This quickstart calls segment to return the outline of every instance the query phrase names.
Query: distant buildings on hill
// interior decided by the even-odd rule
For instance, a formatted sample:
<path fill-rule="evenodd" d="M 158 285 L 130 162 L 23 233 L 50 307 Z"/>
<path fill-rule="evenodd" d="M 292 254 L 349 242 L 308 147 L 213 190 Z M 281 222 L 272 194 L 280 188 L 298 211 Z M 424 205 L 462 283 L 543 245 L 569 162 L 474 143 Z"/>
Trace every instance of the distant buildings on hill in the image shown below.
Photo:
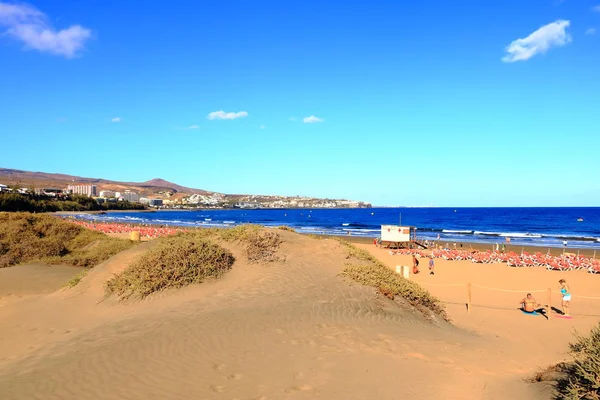
<path fill-rule="evenodd" d="M 92 197 L 96 197 L 97 195 L 97 186 L 95 185 L 68 185 L 67 188 L 67 192 L 74 194 L 87 195 L 85 196 Z"/>
<path fill-rule="evenodd" d="M 339 199 L 321 199 L 302 196 L 289 197 L 285 196 L 227 195 L 217 193 L 193 194 L 177 198 L 170 198 L 166 199 L 142 197 L 137 193 L 128 189 L 122 192 L 110 190 L 103 190 L 97 193 L 97 186 L 90 184 L 71 184 L 65 189 L 49 188 L 35 189 L 35 194 L 56 197 L 63 197 L 72 194 L 82 195 L 94 198 L 100 203 L 112 203 L 120 201 L 127 201 L 133 203 L 140 203 L 157 208 L 176 208 L 180 209 L 195 208 L 208 208 L 221 209 L 240 208 L 244 209 L 289 208 L 369 208 L 372 204 L 364 202 Z M 17 191 L 23 194 L 33 193 L 34 189 L 12 189 L 0 183 L 0 192 L 10 192 Z M 166 195 L 162 192 L 151 194 L 155 196 Z"/>

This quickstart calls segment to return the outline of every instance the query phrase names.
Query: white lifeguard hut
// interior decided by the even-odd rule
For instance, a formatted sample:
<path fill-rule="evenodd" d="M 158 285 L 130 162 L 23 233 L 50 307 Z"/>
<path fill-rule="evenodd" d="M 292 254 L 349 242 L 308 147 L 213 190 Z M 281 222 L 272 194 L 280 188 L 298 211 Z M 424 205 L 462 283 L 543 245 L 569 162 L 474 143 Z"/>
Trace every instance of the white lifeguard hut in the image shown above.
<path fill-rule="evenodd" d="M 399 248 L 409 248 L 418 247 L 425 248 L 427 247 L 417 241 L 416 232 L 417 228 L 412 226 L 386 225 L 381 225 L 381 232 L 380 245 L 388 248 L 392 247 Z"/>

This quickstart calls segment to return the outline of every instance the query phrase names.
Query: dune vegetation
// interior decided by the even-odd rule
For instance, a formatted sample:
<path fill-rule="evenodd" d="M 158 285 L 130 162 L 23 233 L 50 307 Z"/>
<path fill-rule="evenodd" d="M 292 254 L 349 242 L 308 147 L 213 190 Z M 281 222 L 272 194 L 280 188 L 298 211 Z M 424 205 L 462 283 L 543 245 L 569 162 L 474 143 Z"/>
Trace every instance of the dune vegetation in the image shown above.
<path fill-rule="evenodd" d="M 123 300 L 132 297 L 143 298 L 153 293 L 172 288 L 180 288 L 192 284 L 198 284 L 212 278 L 218 278 L 231 269 L 235 260 L 230 252 L 218 244 L 219 241 L 240 244 L 245 250 L 248 262 L 253 263 L 280 261 L 284 259 L 278 252 L 282 240 L 279 234 L 256 225 L 242 225 L 231 228 L 222 228 L 204 229 L 182 232 L 172 236 L 157 239 L 158 244 L 122 272 L 107 282 L 105 287 L 107 296 L 116 295 Z"/>
<path fill-rule="evenodd" d="M 340 275 L 349 278 L 358 283 L 376 288 L 381 293 L 392 300 L 397 296 L 402 297 L 412 305 L 428 316 L 427 309 L 447 321 L 450 321 L 444 306 L 441 301 L 432 295 L 425 289 L 416 283 L 406 279 L 389 268 L 365 250 L 358 248 L 351 243 L 343 239 L 339 238 L 337 240 L 344 246 L 347 252 L 347 258 L 353 261 L 347 263 Z"/>
<path fill-rule="evenodd" d="M 132 296 L 143 298 L 155 292 L 171 288 L 180 288 L 192 284 L 201 283 L 207 279 L 220 277 L 231 268 L 235 260 L 233 256 L 229 251 L 199 235 L 187 231 L 173 236 L 159 238 L 157 246 L 150 250 L 121 273 L 116 275 L 106 283 L 106 291 L 107 295 L 115 294 L 123 300 Z"/>
<path fill-rule="evenodd" d="M 0 213 L 0 268 L 7 267 L 29 262 L 41 262 L 49 264 L 64 264 L 89 268 L 101 263 L 116 254 L 133 246 L 133 242 L 126 240 L 109 237 L 101 233 L 88 230 L 82 227 L 49 215 L 25 213 Z"/>
<path fill-rule="evenodd" d="M 586 336 L 576 334 L 576 341 L 570 344 L 570 352 L 573 358 L 572 362 L 560 364 L 560 375 L 557 382 L 557 399 L 562 399 L 577 400 L 581 399 L 590 400 L 596 400 L 600 399 L 600 323 Z"/>

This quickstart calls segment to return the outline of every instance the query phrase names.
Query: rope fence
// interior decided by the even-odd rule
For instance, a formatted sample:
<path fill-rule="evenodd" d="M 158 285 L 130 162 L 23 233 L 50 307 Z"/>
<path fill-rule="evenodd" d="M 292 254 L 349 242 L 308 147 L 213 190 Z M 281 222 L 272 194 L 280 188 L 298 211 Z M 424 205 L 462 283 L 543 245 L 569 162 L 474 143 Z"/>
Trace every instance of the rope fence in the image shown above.
<path fill-rule="evenodd" d="M 513 293 L 519 293 L 523 294 L 528 293 L 547 293 L 547 307 L 552 308 L 552 297 L 553 291 L 560 299 L 563 295 L 559 292 L 550 288 L 545 289 L 527 290 L 523 290 L 507 289 L 490 287 L 474 284 L 470 282 L 466 283 L 442 284 L 425 283 L 417 282 L 419 285 L 441 287 L 463 287 L 467 290 L 465 294 L 467 313 L 471 313 L 472 308 L 472 289 L 475 288 L 500 292 Z M 600 300 L 600 297 L 593 296 L 577 295 L 570 294 L 574 300 L 579 299 Z M 551 312 L 548 312 L 547 319 L 551 320 Z M 455 303 L 441 300 L 442 302 L 455 304 Z M 486 306 L 482 305 L 480 306 L 484 307 Z"/>

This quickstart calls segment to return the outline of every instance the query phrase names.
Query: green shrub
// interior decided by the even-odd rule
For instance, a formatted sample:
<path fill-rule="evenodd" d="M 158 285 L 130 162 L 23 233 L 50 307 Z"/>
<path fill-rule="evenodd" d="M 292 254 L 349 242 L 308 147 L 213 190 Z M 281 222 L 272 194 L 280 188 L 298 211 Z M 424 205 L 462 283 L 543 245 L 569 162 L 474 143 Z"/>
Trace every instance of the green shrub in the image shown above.
<path fill-rule="evenodd" d="M 393 299 L 398 295 L 420 310 L 427 308 L 445 320 L 450 321 L 444 306 L 440 300 L 430 294 L 427 290 L 423 288 L 415 282 L 406 279 L 389 268 L 374 257 L 367 251 L 359 248 L 348 242 L 340 238 L 336 239 L 347 249 L 347 258 L 354 258 L 359 260 L 362 264 L 357 265 L 350 263 L 346 264 L 340 275 L 351 279 L 361 284 L 373 287 L 388 298 Z"/>
<path fill-rule="evenodd" d="M 115 276 L 106 283 L 106 291 L 107 295 L 115 294 L 123 299 L 135 296 L 143 298 L 155 292 L 170 288 L 178 288 L 197 283 L 201 283 L 208 278 L 218 278 L 231 268 L 234 262 L 234 256 L 225 249 L 192 232 L 187 232 L 168 237 L 159 238 L 157 246 L 144 255 L 121 273 Z"/>
<path fill-rule="evenodd" d="M 583 336 L 576 333 L 576 342 L 570 345 L 570 352 L 574 359 L 572 363 L 566 363 L 563 370 L 564 374 L 559 379 L 557 383 L 557 399 L 574 399 L 596 400 L 600 399 L 600 324 L 593 328 L 588 336 Z"/>
<path fill-rule="evenodd" d="M 0 213 L 0 268 L 7 267 L 27 262 L 40 261 L 51 263 L 63 263 L 78 266 L 91 267 L 107 259 L 113 255 L 132 246 L 133 242 L 109 237 L 101 233 L 92 231 L 50 215 L 22 213 Z"/>

